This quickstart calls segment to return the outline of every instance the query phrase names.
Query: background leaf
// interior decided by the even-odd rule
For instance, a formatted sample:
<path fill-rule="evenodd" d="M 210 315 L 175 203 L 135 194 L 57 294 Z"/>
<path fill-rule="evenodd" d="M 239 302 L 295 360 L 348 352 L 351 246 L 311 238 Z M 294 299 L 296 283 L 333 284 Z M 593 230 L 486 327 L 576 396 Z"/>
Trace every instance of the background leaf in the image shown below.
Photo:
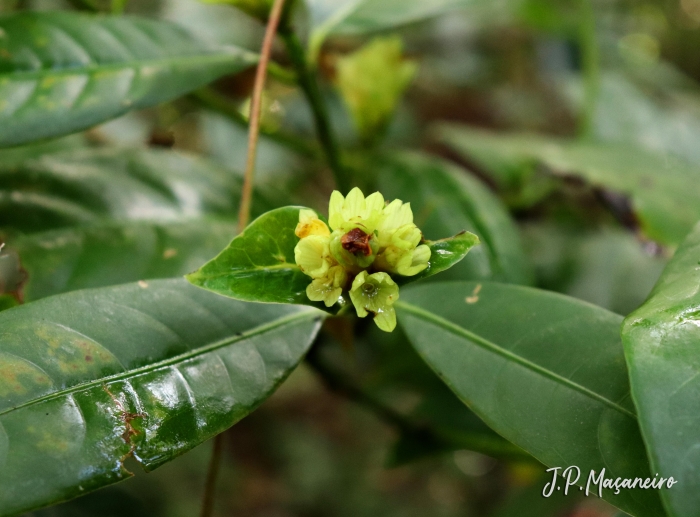
<path fill-rule="evenodd" d="M 69 499 L 130 476 L 123 463 L 132 456 L 150 471 L 218 433 L 244 417 L 266 398 L 300 361 L 318 330 L 321 312 L 290 306 L 248 304 L 220 297 L 188 285 L 183 279 L 162 281 L 75 292 L 32 303 L 0 314 L 0 483 L 0 515 L 12 515 L 54 502 Z"/>
<path fill-rule="evenodd" d="M 437 132 L 438 138 L 452 148 L 486 168 L 517 167 L 526 167 L 534 163 L 543 164 L 556 174 L 580 176 L 596 187 L 630 197 L 632 207 L 644 232 L 649 238 L 664 244 L 678 245 L 700 217 L 700 204 L 696 203 L 700 195 L 700 169 L 672 155 L 655 153 L 623 144 L 583 143 L 536 136 L 531 134 L 499 134 L 461 126 L 442 125 Z"/>
<path fill-rule="evenodd" d="M 239 71 L 256 63 L 256 57 L 245 51 L 233 48 L 213 48 L 195 39 L 182 29 L 170 23 L 133 17 L 110 17 L 58 12 L 40 13 L 25 12 L 0 16 L 0 29 L 4 33 L 0 43 L 0 137 L 0 146 L 9 146 L 78 131 L 116 117 L 130 110 L 152 106 L 178 97 L 223 75 Z"/>
<path fill-rule="evenodd" d="M 111 223 L 86 227 L 69 228 L 37 233 L 22 237 L 12 242 L 11 249 L 20 258 L 22 267 L 27 276 L 22 288 L 22 294 L 26 302 L 52 295 L 80 289 L 121 284 L 140 280 L 178 277 L 195 270 L 203 263 L 219 252 L 237 232 L 236 224 L 232 222 L 203 219 L 193 221 L 164 223 L 137 222 Z"/>
<path fill-rule="evenodd" d="M 698 472 L 700 461 L 697 444 L 700 439 L 700 355 L 697 348 L 700 342 L 700 226 L 698 225 L 675 254 L 648 300 L 625 320 L 622 335 L 629 367 L 633 398 L 638 409 L 641 428 L 646 441 L 652 466 L 662 477 L 672 476 L 679 483 L 663 494 L 670 515 L 687 517 L 700 515 L 700 495 L 697 490 L 700 479 Z"/>
<path fill-rule="evenodd" d="M 492 428 L 548 466 L 579 466 L 582 472 L 581 484 L 585 484 L 588 471 L 606 469 L 606 477 L 649 477 L 649 468 L 629 392 L 629 387 L 619 332 L 621 317 L 579 301 L 543 291 L 515 286 L 484 283 L 453 282 L 418 286 L 406 290 L 397 304 L 400 322 L 414 346 L 426 361 L 463 401 Z M 604 490 L 605 499 L 633 515 L 655 517 L 663 514 L 658 494 L 651 491 L 623 491 L 618 495 Z"/>
<path fill-rule="evenodd" d="M 387 199 L 397 198 L 411 203 L 415 222 L 428 239 L 439 238 L 466 230 L 477 235 L 481 244 L 472 250 L 464 260 L 439 277 L 443 279 L 492 279 L 515 283 L 529 283 L 532 279 L 532 274 L 526 257 L 521 247 L 516 227 L 501 203 L 481 182 L 458 167 L 441 160 L 416 153 L 405 153 L 385 158 L 378 172 L 378 187 Z"/>
<path fill-rule="evenodd" d="M 178 152 L 129 149 L 78 149 L 59 153 L 47 154 L 23 164 L 0 168 L 0 233 L 6 233 L 5 255 L 11 254 L 28 274 L 21 288 L 25 301 L 80 288 L 106 286 L 146 279 L 181 276 L 195 269 L 222 249 L 236 233 L 236 219 L 241 180 L 237 173 L 222 168 L 202 159 Z M 256 192 L 253 204 L 253 214 L 262 213 L 270 204 Z M 9 282 L 9 273 L 0 268 L 0 293 L 16 290 L 2 287 Z"/>
<path fill-rule="evenodd" d="M 480 4 L 481 0 L 432 0 L 428 2 L 421 0 L 307 0 L 313 28 L 310 39 L 310 53 L 315 59 L 323 43 L 328 36 L 334 33 L 341 34 L 363 34 L 390 29 L 403 25 L 428 19 L 476 4 Z"/>
<path fill-rule="evenodd" d="M 0 168 L 0 228 L 11 229 L 27 233 L 51 229 L 104 222 L 144 220 L 165 222 L 196 218 L 206 214 L 232 218 L 236 211 L 241 181 L 237 175 L 198 158 L 177 152 L 115 148 L 117 149 L 84 149 L 46 155 L 18 166 Z M 260 203 L 253 209 L 260 210 Z"/>

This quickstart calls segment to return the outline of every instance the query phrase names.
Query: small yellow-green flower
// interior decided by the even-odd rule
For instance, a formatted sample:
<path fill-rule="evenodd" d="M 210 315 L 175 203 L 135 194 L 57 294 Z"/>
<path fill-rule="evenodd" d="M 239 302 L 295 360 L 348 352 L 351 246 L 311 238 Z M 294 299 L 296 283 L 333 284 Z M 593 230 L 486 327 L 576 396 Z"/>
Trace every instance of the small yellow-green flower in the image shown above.
<path fill-rule="evenodd" d="M 381 330 L 391 332 L 396 326 L 396 314 L 392 305 L 399 297 L 399 288 L 387 273 L 377 273 L 369 274 L 364 270 L 354 278 L 350 293 L 350 297 L 359 317 L 365 317 L 371 312 L 374 316 L 374 321 Z"/>
<path fill-rule="evenodd" d="M 387 205 L 379 192 L 366 197 L 356 187 L 345 197 L 338 191 L 333 192 L 329 206 L 329 225 L 325 224 L 312 210 L 300 209 L 298 224 L 294 232 L 300 239 L 295 248 L 295 261 L 302 271 L 313 279 L 305 291 L 311 301 L 322 301 L 329 307 L 336 303 L 345 291 L 349 291 L 350 297 L 359 317 L 364 317 L 371 312 L 379 328 L 386 331 L 394 330 L 396 323 L 395 312 L 391 306 L 398 298 L 398 286 L 390 275 L 414 276 L 428 267 L 431 251 L 427 245 L 420 244 L 423 239 L 422 234 L 413 222 L 413 215 L 410 204 L 395 200 Z"/>

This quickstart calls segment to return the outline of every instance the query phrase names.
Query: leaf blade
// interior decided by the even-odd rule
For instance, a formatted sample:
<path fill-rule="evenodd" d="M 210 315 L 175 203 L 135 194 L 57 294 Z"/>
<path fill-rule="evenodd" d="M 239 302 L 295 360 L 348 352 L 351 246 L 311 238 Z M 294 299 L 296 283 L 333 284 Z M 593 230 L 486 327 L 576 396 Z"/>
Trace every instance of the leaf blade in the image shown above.
<path fill-rule="evenodd" d="M 698 436 L 697 404 L 700 387 L 697 381 L 700 371 L 697 348 L 700 337 L 700 296 L 696 288 L 700 280 L 700 225 L 698 225 L 676 252 L 647 301 L 624 321 L 622 336 L 629 367 L 633 398 L 638 409 L 641 428 L 645 438 L 652 466 L 664 477 L 674 477 L 679 483 L 662 495 L 670 516 L 699 516 L 700 498 L 697 493 L 697 467 L 700 463 L 696 453 Z"/>
<path fill-rule="evenodd" d="M 132 109 L 143 108 L 176 98 L 225 74 L 235 72 L 254 64 L 257 58 L 240 49 L 211 49 L 176 26 L 165 22 L 129 17 L 103 17 L 84 14 L 55 12 L 51 13 L 22 13 L 3 16 L 0 20 L 0 27 L 5 35 L 0 42 L 0 97 L 5 99 L 0 114 L 0 148 L 79 131 L 118 116 Z"/>
<path fill-rule="evenodd" d="M 298 307 L 256 306 L 222 298 L 187 285 L 183 280 L 169 280 L 103 289 L 81 291 L 47 299 L 1 313 L 3 333 L 0 337 L 0 393 L 0 515 L 10 515 L 76 496 L 129 476 L 122 463 L 131 454 L 147 469 L 153 469 L 221 431 L 245 416 L 270 394 L 300 360 L 318 330 L 321 312 Z M 8 381 L 7 371 L 15 371 L 14 384 Z M 28 483 L 36 489 L 26 490 Z"/>
<path fill-rule="evenodd" d="M 621 317 L 598 308 L 563 296 L 511 285 L 454 282 L 420 286 L 409 289 L 396 304 L 400 322 L 414 346 L 424 359 L 465 403 L 492 428 L 548 466 L 579 466 L 583 474 L 606 467 L 606 477 L 648 477 L 649 469 L 631 402 L 618 331 Z M 604 497 L 611 503 L 636 515 L 659 515 L 662 510 L 656 494 L 604 491 Z"/>
<path fill-rule="evenodd" d="M 700 218 L 700 209 L 697 200 L 700 195 L 700 169 L 678 158 L 627 145 L 594 143 L 582 143 L 554 138 L 547 138 L 529 134 L 500 134 L 457 125 L 441 125 L 436 132 L 437 138 L 458 152 L 475 160 L 484 167 L 493 169 L 528 166 L 534 163 L 544 164 L 555 175 L 573 175 L 581 177 L 594 186 L 628 196 L 642 229 L 648 237 L 663 244 L 674 245 L 679 244 Z"/>
<path fill-rule="evenodd" d="M 411 203 L 415 222 L 428 238 L 450 235 L 466 230 L 476 235 L 482 244 L 476 248 L 460 263 L 440 278 L 459 280 L 483 279 L 528 284 L 533 279 L 529 264 L 521 245 L 516 227 L 500 201 L 480 182 L 461 169 L 444 161 L 417 153 L 402 153 L 386 157 L 380 166 L 379 187 L 388 199 L 397 198 Z"/>

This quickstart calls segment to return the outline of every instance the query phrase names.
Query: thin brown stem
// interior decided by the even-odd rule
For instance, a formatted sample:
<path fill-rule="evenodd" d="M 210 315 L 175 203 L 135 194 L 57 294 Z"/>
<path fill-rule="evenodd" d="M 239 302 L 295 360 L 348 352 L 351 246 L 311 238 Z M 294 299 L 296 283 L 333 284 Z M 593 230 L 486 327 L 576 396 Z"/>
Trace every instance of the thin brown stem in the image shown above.
<path fill-rule="evenodd" d="M 257 70 L 250 112 L 250 123 L 247 162 L 239 212 L 238 228 L 240 233 L 246 227 L 250 216 L 250 210 L 253 187 L 253 182 L 260 126 L 260 121 L 262 98 L 272 48 L 283 11 L 285 0 L 275 0 L 269 17 Z"/>
<path fill-rule="evenodd" d="M 224 433 L 221 433 L 214 438 L 212 454 L 208 470 L 205 488 L 202 505 L 201 517 L 211 517 L 213 514 L 217 481 L 220 465 L 223 447 L 223 439 Z"/>

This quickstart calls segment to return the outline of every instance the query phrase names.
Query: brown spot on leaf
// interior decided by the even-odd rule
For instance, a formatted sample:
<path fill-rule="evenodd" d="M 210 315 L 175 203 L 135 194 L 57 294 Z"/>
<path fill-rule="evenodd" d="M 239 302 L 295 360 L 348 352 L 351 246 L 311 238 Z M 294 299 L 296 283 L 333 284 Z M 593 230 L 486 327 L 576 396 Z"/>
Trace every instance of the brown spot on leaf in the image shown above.
<path fill-rule="evenodd" d="M 139 413 L 127 412 L 121 400 L 111 393 L 107 385 L 103 385 L 103 389 L 109 396 L 118 408 L 119 414 L 119 418 L 124 425 L 124 431 L 121 435 L 121 437 L 130 448 L 128 452 L 120 459 L 121 466 L 125 471 L 124 462 L 129 456 L 133 456 L 135 448 L 132 438 L 140 434 L 140 432 L 133 426 L 132 422 L 137 419 L 147 417 L 147 414 L 143 413 Z"/>
<path fill-rule="evenodd" d="M 361 253 L 366 256 L 371 255 L 372 251 L 369 242 L 371 236 L 359 228 L 355 228 L 346 234 L 341 238 L 341 246 L 347 251 L 351 253 Z"/>
<path fill-rule="evenodd" d="M 85 361 L 87 362 L 91 362 L 93 361 L 93 357 L 90 355 L 86 355 L 85 357 Z"/>

